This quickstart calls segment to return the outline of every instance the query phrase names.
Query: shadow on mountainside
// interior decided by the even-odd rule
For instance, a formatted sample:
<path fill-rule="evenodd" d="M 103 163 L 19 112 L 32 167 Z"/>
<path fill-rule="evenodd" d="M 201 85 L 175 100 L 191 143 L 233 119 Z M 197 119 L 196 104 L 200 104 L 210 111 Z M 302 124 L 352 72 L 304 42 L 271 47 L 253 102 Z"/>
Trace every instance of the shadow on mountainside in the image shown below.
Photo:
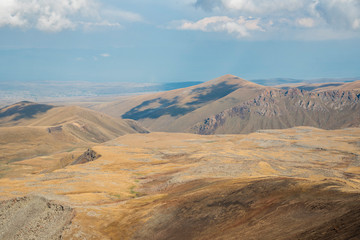
<path fill-rule="evenodd" d="M 29 119 L 30 118 L 34 118 L 35 114 L 42 113 L 46 112 L 51 109 L 55 107 L 54 106 L 43 104 L 38 104 L 26 101 L 22 101 L 13 105 L 5 107 L 1 109 L 0 110 L 0 118 L 8 117 L 10 116 L 14 116 L 14 121 L 16 121 L 25 118 Z"/>
<path fill-rule="evenodd" d="M 222 82 L 216 85 L 212 85 L 211 87 L 202 87 L 193 89 L 191 93 L 199 95 L 193 97 L 193 101 L 189 102 L 185 104 L 186 107 L 179 105 L 179 98 L 178 96 L 171 99 L 157 98 L 150 100 L 145 101 L 130 110 L 121 116 L 125 119 L 129 119 L 138 120 L 148 118 L 155 119 L 160 117 L 164 115 L 169 115 L 173 117 L 186 114 L 195 110 L 200 106 L 216 100 L 222 98 L 227 95 L 238 89 L 238 85 L 227 84 L 226 82 Z M 155 108 L 147 107 L 151 104 L 158 104 L 158 107 Z"/>

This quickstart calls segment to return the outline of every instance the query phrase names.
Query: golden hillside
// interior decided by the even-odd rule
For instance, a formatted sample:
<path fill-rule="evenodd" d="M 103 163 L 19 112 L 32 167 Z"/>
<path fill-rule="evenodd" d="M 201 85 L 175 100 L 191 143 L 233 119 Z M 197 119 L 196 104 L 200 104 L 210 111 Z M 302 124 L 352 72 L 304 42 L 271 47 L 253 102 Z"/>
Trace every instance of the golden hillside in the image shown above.
<path fill-rule="evenodd" d="M 67 219 L 70 215 L 69 210 L 61 213 L 65 220 L 58 223 L 67 225 L 61 235 L 65 239 L 329 239 L 335 236 L 339 239 L 350 239 L 360 235 L 360 206 L 359 129 L 325 130 L 302 127 L 283 130 L 268 130 L 246 135 L 220 135 L 206 136 L 178 133 L 129 134 L 91 148 L 102 157 L 84 164 L 68 166 L 49 173 L 40 173 L 0 179 L 1 199 L 5 200 L 30 194 L 43 197 L 52 204 L 61 205 L 65 209 L 73 209 L 74 216 L 70 223 Z M 38 168 L 37 158 L 11 164 L 20 173 L 24 164 Z M 11 217 L 8 219 L 26 221 L 26 216 L 11 215 L 11 210 L 0 209 Z M 13 205 L 22 209 L 32 203 L 41 200 L 31 199 L 20 200 L 22 205 Z M 4 232 L 5 236 L 20 233 L 24 230 L 20 227 L 14 232 Z M 33 234 L 41 237 L 41 229 L 34 227 Z M 5 226 L 9 229 L 14 229 L 10 224 L 0 221 L 0 226 Z M 40 208 L 39 214 L 47 210 Z"/>
<path fill-rule="evenodd" d="M 74 106 L 66 107 L 58 107 L 47 105 L 28 102 L 22 102 L 6 107 L 0 110 L 0 132 L 0 152 L 1 150 L 0 158 L 2 163 L 6 162 L 15 161 L 62 151 L 69 151 L 75 148 L 81 147 L 82 148 L 91 146 L 96 143 L 104 142 L 129 133 L 148 132 L 145 129 L 138 125 L 135 121 L 118 119 L 109 116 L 95 111 Z"/>

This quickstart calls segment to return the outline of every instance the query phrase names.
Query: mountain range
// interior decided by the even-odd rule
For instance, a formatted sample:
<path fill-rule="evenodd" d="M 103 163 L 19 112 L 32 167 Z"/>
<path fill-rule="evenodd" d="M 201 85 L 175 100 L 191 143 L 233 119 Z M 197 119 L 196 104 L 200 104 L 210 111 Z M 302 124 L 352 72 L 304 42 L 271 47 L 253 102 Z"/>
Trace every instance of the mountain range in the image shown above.
<path fill-rule="evenodd" d="M 0 239 L 136 239 L 176 240 L 191 239 L 307 239 L 358 239 L 360 235 L 360 103 L 360 81 L 319 83 L 289 83 L 273 86 L 260 85 L 232 75 L 226 75 L 207 82 L 163 92 L 118 97 L 106 102 L 87 101 L 78 106 L 72 102 L 61 105 L 23 101 L 0 108 Z"/>
<path fill-rule="evenodd" d="M 299 126 L 309 126 L 327 129 L 335 129 L 347 127 L 357 127 L 360 123 L 360 93 L 360 81 L 345 83 L 301 84 L 297 86 L 286 85 L 271 87 L 256 84 L 232 75 L 226 75 L 210 81 L 190 87 L 159 93 L 128 97 L 118 101 L 92 106 L 95 110 L 102 111 L 113 116 L 136 120 L 151 131 L 178 132 L 185 132 L 203 134 L 228 133 L 248 133 L 263 129 L 281 129 Z"/>

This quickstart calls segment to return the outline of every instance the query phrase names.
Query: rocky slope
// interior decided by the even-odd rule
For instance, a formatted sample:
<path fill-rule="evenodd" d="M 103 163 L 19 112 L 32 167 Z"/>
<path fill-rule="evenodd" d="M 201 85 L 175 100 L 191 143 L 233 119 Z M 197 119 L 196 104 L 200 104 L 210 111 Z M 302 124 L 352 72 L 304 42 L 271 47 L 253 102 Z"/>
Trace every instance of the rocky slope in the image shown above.
<path fill-rule="evenodd" d="M 335 129 L 347 127 L 356 127 L 360 126 L 360 94 L 353 91 L 336 90 L 320 92 L 310 92 L 295 88 L 287 90 L 266 90 L 256 97 L 252 99 L 210 117 L 192 127 L 191 131 L 198 134 L 235 133 L 247 133 L 262 129 L 277 129 L 290 128 L 296 126 L 311 126 L 326 129 Z"/>
<path fill-rule="evenodd" d="M 74 212 L 71 208 L 48 200 L 42 197 L 34 196 L 27 196 L 25 197 L 20 197 L 0 202 L 0 239 L 14 240 L 23 239 L 47 239 L 51 240 L 62 239 L 62 233 L 67 226 L 71 224 L 71 220 L 74 216 Z"/>

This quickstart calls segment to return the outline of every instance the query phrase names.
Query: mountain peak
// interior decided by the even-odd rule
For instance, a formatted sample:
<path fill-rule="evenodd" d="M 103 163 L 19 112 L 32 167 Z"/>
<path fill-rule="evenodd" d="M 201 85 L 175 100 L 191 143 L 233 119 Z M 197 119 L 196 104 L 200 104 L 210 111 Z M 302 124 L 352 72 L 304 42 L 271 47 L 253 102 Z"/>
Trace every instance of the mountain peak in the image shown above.
<path fill-rule="evenodd" d="M 232 85 L 236 85 L 239 87 L 245 87 L 243 86 L 253 87 L 264 88 L 264 86 L 260 85 L 257 84 L 244 79 L 234 75 L 230 74 L 225 74 L 227 75 L 224 75 L 206 82 L 203 84 L 201 85 L 212 85 L 217 84 L 224 83 Z"/>
<path fill-rule="evenodd" d="M 222 76 L 220 77 L 222 78 L 238 78 L 240 77 L 230 74 L 226 74 Z"/>

